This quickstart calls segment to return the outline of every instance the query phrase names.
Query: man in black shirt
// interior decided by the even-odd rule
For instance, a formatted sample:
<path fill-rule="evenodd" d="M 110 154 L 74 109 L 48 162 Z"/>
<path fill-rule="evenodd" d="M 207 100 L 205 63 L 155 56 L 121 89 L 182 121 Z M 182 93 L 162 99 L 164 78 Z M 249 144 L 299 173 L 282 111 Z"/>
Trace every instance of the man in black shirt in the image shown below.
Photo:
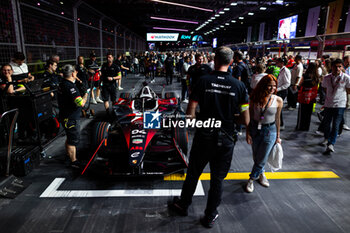
<path fill-rule="evenodd" d="M 169 53 L 168 52 L 167 57 L 164 63 L 166 74 L 166 84 L 169 85 L 169 83 L 172 84 L 174 70 L 175 66 L 175 62 L 173 57 L 171 53 Z M 170 81 L 169 79 L 170 77 Z"/>
<path fill-rule="evenodd" d="M 201 77 L 191 95 L 187 110 L 187 114 L 194 118 L 197 105 L 201 108 L 197 120 L 205 121 L 213 118 L 221 122 L 221 127 L 217 128 L 197 128 L 193 141 L 192 148 L 190 154 L 190 159 L 185 182 L 184 182 L 181 194 L 181 198 L 174 198 L 173 203 L 169 207 L 181 215 L 188 215 L 187 210 L 192 201 L 193 196 L 200 176 L 207 163 L 210 165 L 211 177 L 210 187 L 205 215 L 201 220 L 202 225 L 206 227 L 211 228 L 218 216 L 217 208 L 221 201 L 221 197 L 223 189 L 223 181 L 226 176 L 231 164 L 234 146 L 234 140 L 231 135 L 233 134 L 235 126 L 235 117 L 242 124 L 248 125 L 249 121 L 248 102 L 248 95 L 244 84 L 231 76 L 227 71 L 228 67 L 233 61 L 233 51 L 229 48 L 224 46 L 217 49 L 215 53 L 215 71 L 211 74 L 205 75 Z"/>
<path fill-rule="evenodd" d="M 67 153 L 71 160 L 73 168 L 80 168 L 80 165 L 76 157 L 76 147 L 79 143 L 80 139 L 80 118 L 81 108 L 85 105 L 86 101 L 86 97 L 82 98 L 75 84 L 77 77 L 77 73 L 75 69 L 72 65 L 66 65 L 62 67 L 62 71 L 64 79 L 62 81 L 59 85 L 58 92 L 59 118 L 63 125 L 67 138 L 65 145 Z"/>
<path fill-rule="evenodd" d="M 234 54 L 234 60 L 236 64 L 236 65 L 233 70 L 232 75 L 235 78 L 243 82 L 245 85 L 248 91 L 249 93 L 251 88 L 250 85 L 250 81 L 251 83 L 249 71 L 247 66 L 243 61 L 243 53 L 239 51 L 236 51 Z"/>
<path fill-rule="evenodd" d="M 102 72 L 101 78 L 103 83 L 102 90 L 102 97 L 106 111 L 109 112 L 109 97 L 111 100 L 113 104 L 116 100 L 116 80 L 120 80 L 121 78 L 121 72 L 118 66 L 114 63 L 113 62 L 114 59 L 112 54 L 111 53 L 107 53 L 107 63 L 104 63 L 101 69 L 101 74 Z"/>
<path fill-rule="evenodd" d="M 206 74 L 208 74 L 212 71 L 210 67 L 208 65 L 204 64 L 203 63 L 203 57 L 201 54 L 197 54 L 196 53 L 195 58 L 196 63 L 189 68 L 187 74 L 187 79 L 189 82 L 189 93 L 191 93 L 194 89 L 196 87 L 196 83 L 199 81 L 200 77 Z"/>
<path fill-rule="evenodd" d="M 46 64 L 46 69 L 44 73 L 42 75 L 43 80 L 44 79 L 42 88 L 50 87 L 50 90 L 56 90 L 60 82 L 61 78 L 61 76 L 57 74 L 56 75 L 57 63 L 51 60 L 48 60 Z M 54 93 L 52 92 L 51 92 L 51 96 L 54 97 Z"/>

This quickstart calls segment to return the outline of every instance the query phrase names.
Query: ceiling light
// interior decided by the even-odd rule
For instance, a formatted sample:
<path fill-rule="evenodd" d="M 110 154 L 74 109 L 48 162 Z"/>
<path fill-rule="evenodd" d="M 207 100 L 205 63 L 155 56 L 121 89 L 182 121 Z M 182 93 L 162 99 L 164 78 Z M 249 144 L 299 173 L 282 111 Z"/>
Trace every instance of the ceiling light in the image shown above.
<path fill-rule="evenodd" d="M 166 28 L 158 27 L 154 27 L 152 28 L 158 30 L 162 30 L 177 31 L 181 31 L 188 32 L 188 30 L 187 29 L 183 29 L 171 28 Z"/>
<path fill-rule="evenodd" d="M 174 22 L 185 23 L 194 24 L 198 24 L 198 22 L 194 21 L 183 20 L 175 19 L 168 18 L 158 17 L 150 17 L 151 19 L 158 20 L 169 21 Z"/>
<path fill-rule="evenodd" d="M 219 12 L 219 14 L 226 14 L 224 13 L 226 12 L 223 11 Z"/>
<path fill-rule="evenodd" d="M 213 10 L 204 8 L 202 8 L 194 6 L 183 4 L 171 2 L 160 0 L 150 0 L 154 2 L 166 4 L 178 6 L 189 8 L 196 9 L 196 10 L 200 10 L 209 12 L 213 12 Z"/>
<path fill-rule="evenodd" d="M 225 23 L 225 25 L 229 25 L 229 23 Z"/>
<path fill-rule="evenodd" d="M 212 20 L 216 18 L 214 17 L 209 18 L 212 19 Z"/>
<path fill-rule="evenodd" d="M 221 28 L 217 27 L 216 30 L 219 30 Z"/>
<path fill-rule="evenodd" d="M 276 0 L 276 3 L 279 4 L 283 4 L 283 0 Z"/>
<path fill-rule="evenodd" d="M 216 13 L 215 17 L 219 17 L 221 15 L 217 14 Z"/>
<path fill-rule="evenodd" d="M 231 6 L 237 6 L 239 4 L 237 3 L 231 3 Z"/>
<path fill-rule="evenodd" d="M 209 18 L 208 22 L 212 22 L 211 18 L 210 20 Z"/>
<path fill-rule="evenodd" d="M 229 8 L 224 8 L 224 11 L 229 11 L 231 9 Z"/>
<path fill-rule="evenodd" d="M 224 26 L 222 25 L 220 25 L 220 28 L 224 28 Z"/>
<path fill-rule="evenodd" d="M 264 7 L 260 7 L 260 10 L 266 10 L 268 8 Z"/>
<path fill-rule="evenodd" d="M 191 34 L 195 33 L 193 32 L 189 33 Z"/>
<path fill-rule="evenodd" d="M 232 23 L 236 23 L 236 20 L 231 20 Z"/>
<path fill-rule="evenodd" d="M 240 20 L 241 18 L 241 20 L 245 18 L 243 17 L 239 17 Z"/>
<path fill-rule="evenodd" d="M 249 12 L 248 15 L 253 16 L 254 14 L 255 13 Z"/>

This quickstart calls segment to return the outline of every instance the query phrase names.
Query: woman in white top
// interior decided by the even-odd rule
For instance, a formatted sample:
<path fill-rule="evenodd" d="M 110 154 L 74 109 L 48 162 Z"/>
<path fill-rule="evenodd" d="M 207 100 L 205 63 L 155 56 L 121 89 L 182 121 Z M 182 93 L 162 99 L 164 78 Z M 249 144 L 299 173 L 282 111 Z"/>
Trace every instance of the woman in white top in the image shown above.
<path fill-rule="evenodd" d="M 251 83 L 250 85 L 252 89 L 254 89 L 258 83 L 263 77 L 267 75 L 267 73 L 265 73 L 266 67 L 265 69 L 265 65 L 261 64 L 258 64 L 256 67 L 256 75 L 255 73 L 252 77 Z"/>
<path fill-rule="evenodd" d="M 252 145 L 254 165 L 251 172 L 246 188 L 247 192 L 251 193 L 254 189 L 253 180 L 259 180 L 260 184 L 266 187 L 269 187 L 269 183 L 264 173 L 264 167 L 271 151 L 275 143 L 281 143 L 280 136 L 280 115 L 284 101 L 276 95 L 277 91 L 277 79 L 272 75 L 270 74 L 263 77 L 259 82 L 251 94 L 250 99 L 250 105 L 249 107 L 251 119 L 250 123 L 246 132 L 246 139 L 247 143 Z"/>

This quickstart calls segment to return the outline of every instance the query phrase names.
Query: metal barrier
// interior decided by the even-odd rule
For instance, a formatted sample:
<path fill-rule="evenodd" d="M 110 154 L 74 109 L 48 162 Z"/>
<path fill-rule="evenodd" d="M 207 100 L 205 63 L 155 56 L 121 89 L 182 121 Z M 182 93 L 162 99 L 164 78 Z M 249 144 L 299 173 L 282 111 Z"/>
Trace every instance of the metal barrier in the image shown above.
<path fill-rule="evenodd" d="M 82 1 L 74 1 L 77 3 L 63 2 L 52 0 L 43 1 L 15 0 L 1 0 L 0 17 L 0 64 L 9 62 L 14 52 L 20 51 L 27 55 L 27 63 L 31 72 L 37 73 L 43 70 L 45 61 L 53 54 L 59 54 L 61 61 L 76 61 L 76 57 L 80 55 L 87 57 L 93 50 L 101 63 L 104 61 L 106 52 L 110 51 L 116 55 L 124 52 L 139 53 L 145 51 L 147 48 L 145 39 L 141 37 L 102 13 Z"/>

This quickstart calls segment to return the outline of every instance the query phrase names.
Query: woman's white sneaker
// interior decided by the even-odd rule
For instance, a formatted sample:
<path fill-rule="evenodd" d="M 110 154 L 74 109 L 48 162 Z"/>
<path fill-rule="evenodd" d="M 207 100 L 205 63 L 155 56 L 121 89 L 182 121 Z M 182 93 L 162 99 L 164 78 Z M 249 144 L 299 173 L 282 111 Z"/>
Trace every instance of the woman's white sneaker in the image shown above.
<path fill-rule="evenodd" d="M 264 173 L 260 174 L 259 178 L 259 182 L 262 186 L 267 187 L 269 187 L 269 182 L 266 177 Z"/>
<path fill-rule="evenodd" d="M 249 179 L 246 186 L 246 190 L 248 193 L 252 193 L 254 190 L 254 182 L 253 184 L 254 180 L 250 179 Z"/>

